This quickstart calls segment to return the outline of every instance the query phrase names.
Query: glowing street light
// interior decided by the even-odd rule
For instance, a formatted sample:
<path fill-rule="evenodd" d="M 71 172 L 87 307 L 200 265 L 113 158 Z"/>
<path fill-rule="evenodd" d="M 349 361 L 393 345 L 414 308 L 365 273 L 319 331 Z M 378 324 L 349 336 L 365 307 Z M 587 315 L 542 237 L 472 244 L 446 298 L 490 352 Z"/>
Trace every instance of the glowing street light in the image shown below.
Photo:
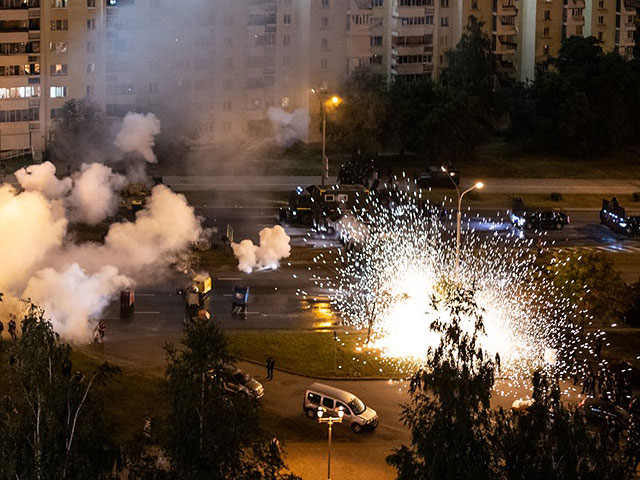
<path fill-rule="evenodd" d="M 328 423 L 328 474 L 327 479 L 330 480 L 331 478 L 331 449 L 332 431 L 332 427 L 333 423 L 342 423 L 344 414 L 343 407 L 338 407 L 337 417 L 324 417 L 324 407 L 319 407 L 317 412 L 318 420 L 320 424 L 324 423 Z"/>
<path fill-rule="evenodd" d="M 441 170 L 447 175 L 455 186 L 458 197 L 457 217 L 456 234 L 456 253 L 454 274 L 456 281 L 458 278 L 460 256 L 460 249 L 461 211 L 462 198 L 465 194 L 476 189 L 481 189 L 485 186 L 483 182 L 477 182 L 471 187 L 461 193 L 457 183 L 453 180 L 454 172 L 450 172 L 443 166 L 441 166 Z"/>
<path fill-rule="evenodd" d="M 315 94 L 320 101 L 323 116 L 322 125 L 322 170 L 321 185 L 324 186 L 326 178 L 328 178 L 329 167 L 328 164 L 328 158 L 326 155 L 326 103 L 328 103 L 335 107 L 339 106 L 342 100 L 339 96 L 333 95 L 328 101 L 324 99 L 316 89 L 312 88 L 311 92 Z"/>

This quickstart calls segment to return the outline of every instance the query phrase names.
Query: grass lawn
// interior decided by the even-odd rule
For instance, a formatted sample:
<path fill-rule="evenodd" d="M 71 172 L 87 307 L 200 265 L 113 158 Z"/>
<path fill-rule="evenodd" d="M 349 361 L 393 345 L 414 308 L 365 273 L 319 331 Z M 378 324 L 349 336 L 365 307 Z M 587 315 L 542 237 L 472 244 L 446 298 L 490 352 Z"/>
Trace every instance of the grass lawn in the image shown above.
<path fill-rule="evenodd" d="M 640 156 L 638 152 L 624 151 L 611 152 L 603 158 L 589 159 L 579 159 L 559 155 L 525 152 L 497 141 L 479 148 L 477 160 L 457 163 L 463 177 L 543 178 L 627 179 L 637 176 L 640 172 Z"/>
<path fill-rule="evenodd" d="M 640 352 L 640 328 L 635 329 L 629 327 L 623 326 L 619 328 L 606 328 L 606 335 L 609 345 L 604 345 L 603 350 L 603 355 L 611 361 L 626 361 L 640 369 L 640 361 L 637 356 Z"/>
<path fill-rule="evenodd" d="M 336 367 L 334 376 L 334 331 L 314 332 L 285 332 L 279 331 L 227 332 L 232 353 L 237 357 L 262 363 L 271 355 L 275 358 L 277 367 L 299 374 L 318 377 L 331 377 L 335 376 L 347 378 L 370 377 L 390 378 L 399 376 L 395 366 L 388 363 L 369 352 L 356 350 L 363 342 L 367 335 L 357 332 L 337 332 L 338 340 L 335 344 Z"/>
<path fill-rule="evenodd" d="M 119 443 L 125 444 L 134 440 L 135 436 L 141 433 L 146 415 L 153 418 L 167 416 L 169 409 L 162 391 L 162 378 L 157 376 L 149 375 L 133 369 L 121 367 L 121 374 L 112 379 L 106 386 L 104 394 L 106 419 L 108 424 L 114 425 L 115 440 Z M 101 362 L 76 349 L 72 353 L 73 369 L 89 375 Z"/>

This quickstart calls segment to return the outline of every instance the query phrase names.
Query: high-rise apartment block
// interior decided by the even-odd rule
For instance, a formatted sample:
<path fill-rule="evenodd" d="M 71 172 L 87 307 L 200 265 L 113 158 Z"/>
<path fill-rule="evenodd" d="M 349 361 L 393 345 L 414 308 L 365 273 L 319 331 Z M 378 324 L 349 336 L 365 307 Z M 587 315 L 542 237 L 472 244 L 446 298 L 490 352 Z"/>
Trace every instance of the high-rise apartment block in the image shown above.
<path fill-rule="evenodd" d="M 18 151 L 42 151 L 46 146 L 63 103 L 72 98 L 90 97 L 113 119 L 133 110 L 158 112 L 181 128 L 186 127 L 204 143 L 216 144 L 239 139 L 263 138 L 272 134 L 267 112 L 271 106 L 290 111 L 300 107 L 312 113 L 308 140 L 319 140 L 322 95 L 332 94 L 357 67 L 366 67 L 390 82 L 427 75 L 437 81 L 446 61 L 445 52 L 457 44 L 471 15 L 483 21 L 498 61 L 498 75 L 505 80 L 531 81 L 537 64 L 557 54 L 563 40 L 573 35 L 597 37 L 604 50 L 631 57 L 635 47 L 638 0 L 583 0 L 0 0 L 0 151 L 4 155 Z"/>

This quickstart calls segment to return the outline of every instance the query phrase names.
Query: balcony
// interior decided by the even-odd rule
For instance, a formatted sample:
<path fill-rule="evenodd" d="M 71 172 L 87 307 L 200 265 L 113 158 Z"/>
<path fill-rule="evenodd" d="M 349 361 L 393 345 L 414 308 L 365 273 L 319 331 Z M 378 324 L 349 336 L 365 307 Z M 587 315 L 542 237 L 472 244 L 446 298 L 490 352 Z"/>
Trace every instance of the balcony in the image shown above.
<path fill-rule="evenodd" d="M 33 8 L 39 8 L 40 6 L 39 0 L 13 0 L 9 1 L 2 2 L 0 6 L 0 10 L 24 9 Z"/>
<path fill-rule="evenodd" d="M 513 16 L 517 15 L 517 9 L 515 5 L 513 4 L 499 4 L 498 15 L 503 16 L 501 15 L 508 16 Z"/>
<path fill-rule="evenodd" d="M 503 24 L 502 22 L 498 22 L 497 29 L 497 34 L 500 35 L 513 35 L 517 34 L 517 30 L 515 24 Z"/>
<path fill-rule="evenodd" d="M 517 43 L 513 42 L 510 42 L 506 40 L 502 41 L 499 36 L 497 39 L 495 53 L 498 54 L 515 54 L 517 50 Z"/>

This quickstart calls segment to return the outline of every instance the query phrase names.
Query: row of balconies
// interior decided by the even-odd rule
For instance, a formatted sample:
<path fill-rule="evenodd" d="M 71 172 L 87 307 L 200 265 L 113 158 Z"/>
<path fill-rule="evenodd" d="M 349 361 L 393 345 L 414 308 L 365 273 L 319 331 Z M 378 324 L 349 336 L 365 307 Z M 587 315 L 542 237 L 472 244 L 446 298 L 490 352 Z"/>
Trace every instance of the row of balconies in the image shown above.
<path fill-rule="evenodd" d="M 40 4 L 40 0 L 5 0 L 0 3 L 0 10 L 24 9 L 33 8 L 39 8 Z"/>

